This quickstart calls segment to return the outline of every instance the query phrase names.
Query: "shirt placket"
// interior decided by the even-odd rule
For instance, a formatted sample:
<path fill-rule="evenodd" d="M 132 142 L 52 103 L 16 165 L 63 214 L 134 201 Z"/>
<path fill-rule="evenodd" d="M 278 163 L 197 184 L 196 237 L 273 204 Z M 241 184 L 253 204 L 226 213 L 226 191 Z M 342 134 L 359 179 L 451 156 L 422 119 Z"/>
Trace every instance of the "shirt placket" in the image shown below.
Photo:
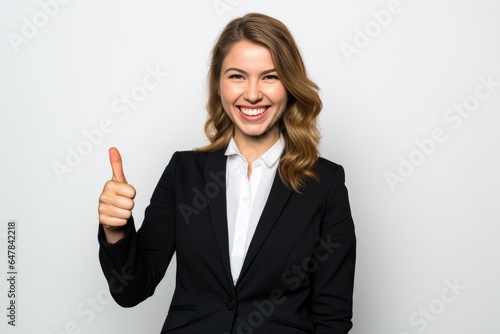
<path fill-rule="evenodd" d="M 233 254 L 234 258 L 233 265 L 233 272 L 238 273 L 238 277 L 243 264 L 245 254 L 247 234 L 250 215 L 250 210 L 251 202 L 250 197 L 251 193 L 250 184 L 246 175 L 247 171 L 247 163 L 243 161 L 240 165 L 240 176 L 241 184 L 240 188 L 238 208 L 236 216 L 236 220 L 235 233 L 233 245 Z"/>

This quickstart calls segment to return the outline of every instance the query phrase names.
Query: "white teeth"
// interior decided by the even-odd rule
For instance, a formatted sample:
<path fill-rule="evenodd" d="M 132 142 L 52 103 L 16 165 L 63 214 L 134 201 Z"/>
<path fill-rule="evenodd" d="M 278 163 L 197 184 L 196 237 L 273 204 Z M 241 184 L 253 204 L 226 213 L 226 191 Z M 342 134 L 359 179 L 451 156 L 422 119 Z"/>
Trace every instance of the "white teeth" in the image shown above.
<path fill-rule="evenodd" d="M 240 107 L 240 110 L 246 115 L 253 116 L 261 114 L 266 111 L 267 108 L 252 109 Z"/>

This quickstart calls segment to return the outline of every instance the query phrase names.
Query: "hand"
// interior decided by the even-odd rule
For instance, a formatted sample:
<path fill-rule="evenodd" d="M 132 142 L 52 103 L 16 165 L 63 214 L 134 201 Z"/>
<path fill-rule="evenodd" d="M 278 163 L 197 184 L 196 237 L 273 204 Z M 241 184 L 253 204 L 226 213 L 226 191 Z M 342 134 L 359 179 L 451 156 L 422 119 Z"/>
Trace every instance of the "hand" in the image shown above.
<path fill-rule="evenodd" d="M 134 187 L 128 184 L 123 173 L 122 160 L 119 151 L 113 147 L 109 149 L 109 155 L 112 172 L 112 179 L 107 181 L 99 198 L 99 204 L 98 208 L 99 216 L 99 221 L 104 227 L 108 241 L 110 240 L 108 233 L 117 230 L 117 232 L 122 230 L 122 227 L 126 225 L 127 221 L 131 216 L 134 205 L 134 200 L 136 193 Z"/>

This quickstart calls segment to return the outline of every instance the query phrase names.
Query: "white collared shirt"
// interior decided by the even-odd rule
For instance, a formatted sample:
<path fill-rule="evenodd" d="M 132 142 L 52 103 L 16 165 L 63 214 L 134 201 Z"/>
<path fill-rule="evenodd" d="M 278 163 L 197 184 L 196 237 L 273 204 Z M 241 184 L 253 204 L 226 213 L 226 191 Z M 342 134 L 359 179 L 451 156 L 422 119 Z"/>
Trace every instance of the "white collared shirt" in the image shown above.
<path fill-rule="evenodd" d="M 284 139 L 280 133 L 280 138 L 276 143 L 257 159 L 252 164 L 252 171 L 250 181 L 247 176 L 248 164 L 246 160 L 239 150 L 233 138 L 231 140 L 225 152 L 227 157 L 226 174 L 226 191 L 229 249 L 231 272 L 235 286 L 240 274 L 244 260 L 254 233 L 270 192 L 277 169 L 279 160 L 284 148 Z"/>

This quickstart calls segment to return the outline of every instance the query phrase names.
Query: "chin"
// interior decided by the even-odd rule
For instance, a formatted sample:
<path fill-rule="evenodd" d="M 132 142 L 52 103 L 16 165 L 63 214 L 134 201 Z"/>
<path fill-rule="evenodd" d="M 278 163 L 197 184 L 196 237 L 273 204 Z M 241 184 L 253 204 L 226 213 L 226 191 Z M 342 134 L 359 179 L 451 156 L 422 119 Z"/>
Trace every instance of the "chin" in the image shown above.
<path fill-rule="evenodd" d="M 272 129 L 267 128 L 263 129 L 241 129 L 240 127 L 240 130 L 241 134 L 248 137 L 259 138 L 265 137 L 266 135 L 270 134 Z"/>

